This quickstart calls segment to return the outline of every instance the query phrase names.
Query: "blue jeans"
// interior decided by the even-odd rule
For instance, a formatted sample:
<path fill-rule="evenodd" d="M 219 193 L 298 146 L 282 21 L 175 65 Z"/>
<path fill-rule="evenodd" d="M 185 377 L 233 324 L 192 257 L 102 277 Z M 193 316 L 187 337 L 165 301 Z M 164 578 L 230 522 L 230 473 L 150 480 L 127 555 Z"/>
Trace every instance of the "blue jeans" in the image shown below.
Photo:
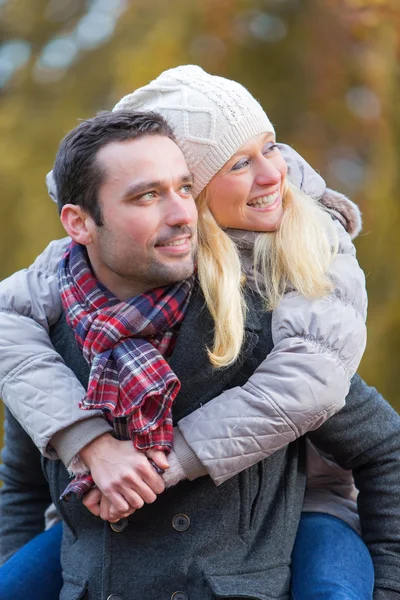
<path fill-rule="evenodd" d="M 368 550 L 361 538 L 347 523 L 333 516 L 322 513 L 302 513 L 301 519 L 292 556 L 292 600 L 372 600 L 373 595 L 374 575 L 373 564 Z"/>
<path fill-rule="evenodd" d="M 62 534 L 62 525 L 59 523 L 32 539 L 0 567 L 0 600 L 57 600 L 60 594 L 62 583 L 60 556 L 60 549 Z"/>

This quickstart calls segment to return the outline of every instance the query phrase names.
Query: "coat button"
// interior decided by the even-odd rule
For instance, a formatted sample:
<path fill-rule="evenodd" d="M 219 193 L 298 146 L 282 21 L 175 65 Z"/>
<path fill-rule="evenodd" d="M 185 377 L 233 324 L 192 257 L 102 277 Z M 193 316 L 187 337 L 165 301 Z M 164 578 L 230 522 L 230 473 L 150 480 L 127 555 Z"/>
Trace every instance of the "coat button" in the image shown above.
<path fill-rule="evenodd" d="M 174 592 L 171 597 L 171 600 L 189 600 L 189 599 L 186 593 L 179 591 L 175 592 Z"/>
<path fill-rule="evenodd" d="M 118 521 L 114 523 L 110 523 L 110 526 L 113 531 L 119 533 L 124 531 L 128 526 L 128 522 L 127 518 L 123 518 Z M 111 596 L 112 600 L 119 600 L 119 596 Z"/>
<path fill-rule="evenodd" d="M 172 522 L 173 527 L 176 531 L 183 532 L 190 528 L 190 520 L 188 516 L 184 514 L 178 514 L 173 517 Z"/>
<path fill-rule="evenodd" d="M 107 597 L 107 600 L 123 600 L 123 599 L 120 595 L 112 594 Z"/>

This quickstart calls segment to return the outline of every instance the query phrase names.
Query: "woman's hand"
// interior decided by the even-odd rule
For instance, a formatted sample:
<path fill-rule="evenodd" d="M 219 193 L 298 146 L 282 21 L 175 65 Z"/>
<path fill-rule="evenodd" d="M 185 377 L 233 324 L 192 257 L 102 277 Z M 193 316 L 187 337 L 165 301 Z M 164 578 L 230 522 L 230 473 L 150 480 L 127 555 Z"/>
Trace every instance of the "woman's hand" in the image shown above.
<path fill-rule="evenodd" d="M 105 496 L 107 502 L 90 491 L 85 497 L 84 505 L 94 514 L 103 518 L 110 516 L 114 520 L 125 517 L 144 505 L 155 501 L 158 495 L 164 491 L 165 487 L 163 479 L 156 471 L 144 453 L 134 448 L 132 442 L 115 440 L 110 434 L 104 434 L 87 445 L 79 454 L 90 469 L 93 479 L 101 493 Z M 151 457 L 154 462 L 163 469 L 168 467 L 164 452 L 153 451 Z"/>

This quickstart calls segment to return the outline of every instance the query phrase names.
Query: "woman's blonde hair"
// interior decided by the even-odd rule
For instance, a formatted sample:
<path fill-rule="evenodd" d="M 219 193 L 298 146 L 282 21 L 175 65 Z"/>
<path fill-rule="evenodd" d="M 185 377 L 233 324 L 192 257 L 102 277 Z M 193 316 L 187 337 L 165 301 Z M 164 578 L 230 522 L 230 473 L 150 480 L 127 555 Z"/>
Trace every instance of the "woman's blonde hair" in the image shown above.
<path fill-rule="evenodd" d="M 333 285 L 328 276 L 328 269 L 337 251 L 338 242 L 336 230 L 331 217 L 317 201 L 296 189 L 286 179 L 283 197 L 283 216 L 277 231 L 257 235 L 254 247 L 254 269 L 261 277 L 256 277 L 256 285 L 265 302 L 266 310 L 274 309 L 288 289 L 293 289 L 307 298 L 323 297 L 331 292 Z M 212 349 L 208 349 L 210 361 L 216 368 L 230 365 L 238 358 L 243 341 L 246 310 L 246 304 L 243 293 L 244 281 L 240 258 L 236 245 L 217 223 L 210 211 L 207 186 L 196 200 L 199 214 L 199 236 L 198 275 L 208 308 L 214 320 L 214 341 Z"/>

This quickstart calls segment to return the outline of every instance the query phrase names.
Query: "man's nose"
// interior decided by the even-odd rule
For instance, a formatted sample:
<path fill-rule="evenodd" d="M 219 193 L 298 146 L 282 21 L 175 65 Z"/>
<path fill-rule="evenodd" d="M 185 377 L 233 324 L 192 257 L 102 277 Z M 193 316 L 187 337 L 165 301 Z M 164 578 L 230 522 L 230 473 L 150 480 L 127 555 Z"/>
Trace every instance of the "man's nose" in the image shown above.
<path fill-rule="evenodd" d="M 197 218 L 197 211 L 194 199 L 190 197 L 183 197 L 172 191 L 167 207 L 167 213 L 166 222 L 168 226 L 187 225 L 193 225 Z"/>
<path fill-rule="evenodd" d="M 256 185 L 262 186 L 275 185 L 280 183 L 282 177 L 281 173 L 272 163 L 268 158 L 262 156 L 259 161 L 257 165 L 257 170 L 255 178 Z"/>

